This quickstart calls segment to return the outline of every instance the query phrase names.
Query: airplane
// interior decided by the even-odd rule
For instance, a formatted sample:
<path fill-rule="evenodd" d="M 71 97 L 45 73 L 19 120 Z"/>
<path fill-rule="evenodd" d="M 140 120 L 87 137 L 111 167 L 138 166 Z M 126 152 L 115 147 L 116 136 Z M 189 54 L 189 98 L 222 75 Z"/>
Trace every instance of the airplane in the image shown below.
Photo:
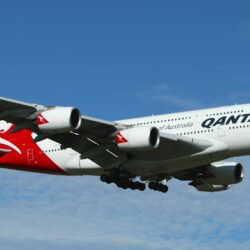
<path fill-rule="evenodd" d="M 199 191 L 212 192 L 227 190 L 234 184 L 240 183 L 244 177 L 244 172 L 242 164 L 237 162 L 228 162 L 224 160 L 232 157 L 250 155 L 250 104 L 229 106 L 184 112 L 114 121 L 108 121 L 87 116 L 81 114 L 78 108 L 72 107 L 50 106 L 28 103 L 1 97 L 0 102 L 0 167 L 11 169 L 66 176 L 82 176 L 87 175 L 100 177 L 101 181 L 108 184 L 114 183 L 118 188 L 144 191 L 147 187 L 152 190 L 164 193 L 168 191 L 168 180 L 175 179 L 188 182 Z"/>

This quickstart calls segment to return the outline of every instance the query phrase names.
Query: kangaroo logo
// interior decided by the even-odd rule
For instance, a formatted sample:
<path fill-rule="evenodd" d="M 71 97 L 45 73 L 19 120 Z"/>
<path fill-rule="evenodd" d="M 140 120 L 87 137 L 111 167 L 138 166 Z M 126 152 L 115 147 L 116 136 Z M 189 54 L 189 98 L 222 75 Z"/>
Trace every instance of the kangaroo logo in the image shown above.
<path fill-rule="evenodd" d="M 10 142 L 2 138 L 0 138 L 0 144 L 7 146 L 11 148 L 21 155 L 22 153 L 20 149 L 16 146 Z"/>
<path fill-rule="evenodd" d="M 8 132 L 13 126 L 14 125 L 3 120 L 1 120 L 0 123 L 0 134 L 3 134 Z M 15 151 L 19 154 L 21 155 L 22 153 L 20 149 L 15 145 L 8 141 L 2 138 L 0 138 L 0 144 L 4 145 L 9 147 Z"/>
<path fill-rule="evenodd" d="M 37 118 L 37 121 L 38 125 L 41 125 L 49 123 L 44 117 L 42 114 L 39 114 Z"/>
<path fill-rule="evenodd" d="M 118 133 L 116 137 L 116 143 L 119 144 L 123 143 L 127 143 L 129 141 L 120 133 Z"/>

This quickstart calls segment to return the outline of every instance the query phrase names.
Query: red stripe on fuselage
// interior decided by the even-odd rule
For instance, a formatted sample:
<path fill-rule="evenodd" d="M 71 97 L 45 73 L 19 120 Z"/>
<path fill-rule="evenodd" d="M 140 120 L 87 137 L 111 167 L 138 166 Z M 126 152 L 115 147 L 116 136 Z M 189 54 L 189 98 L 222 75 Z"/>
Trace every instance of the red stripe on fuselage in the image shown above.
<path fill-rule="evenodd" d="M 21 151 L 21 154 L 14 148 L 4 143 L 0 143 L 0 147 L 4 149 L 11 149 L 11 152 L 7 153 L 0 157 L 0 167 L 29 171 L 36 172 L 65 175 L 66 173 L 58 166 L 41 150 L 37 144 L 32 142 L 32 135 L 31 137 L 32 132 L 28 130 L 22 130 L 18 132 L 14 133 L 10 133 L 14 125 L 11 129 L 4 133 L 0 133 L 0 138 L 4 139 L 12 144 Z"/>

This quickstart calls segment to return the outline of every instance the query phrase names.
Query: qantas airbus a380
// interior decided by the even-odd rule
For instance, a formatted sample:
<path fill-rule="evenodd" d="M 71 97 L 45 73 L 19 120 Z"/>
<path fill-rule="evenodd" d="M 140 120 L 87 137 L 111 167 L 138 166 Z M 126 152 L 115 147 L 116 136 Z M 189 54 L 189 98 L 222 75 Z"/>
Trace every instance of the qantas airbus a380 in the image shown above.
<path fill-rule="evenodd" d="M 150 189 L 166 193 L 168 189 L 166 182 L 173 178 L 187 181 L 198 190 L 210 192 L 226 190 L 233 184 L 241 182 L 243 178 L 243 168 L 241 164 L 236 162 L 222 162 L 227 158 L 246 155 L 250 155 L 250 105 L 238 105 L 171 114 L 124 120 L 112 122 L 81 115 L 77 108 L 67 107 L 47 106 L 22 102 L 5 98 L 0 98 L 0 167 L 21 170 L 60 175 L 87 175 L 100 176 L 100 181 L 107 183 L 113 183 L 122 189 L 145 190 L 147 184 Z"/>

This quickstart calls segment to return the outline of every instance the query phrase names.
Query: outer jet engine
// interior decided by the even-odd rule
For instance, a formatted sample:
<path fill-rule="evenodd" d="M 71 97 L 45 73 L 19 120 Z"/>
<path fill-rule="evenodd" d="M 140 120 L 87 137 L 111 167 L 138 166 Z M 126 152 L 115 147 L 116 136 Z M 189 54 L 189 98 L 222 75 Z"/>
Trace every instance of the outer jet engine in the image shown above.
<path fill-rule="evenodd" d="M 77 130 L 81 125 L 81 115 L 79 110 L 75 108 L 69 107 L 56 107 L 51 109 L 50 109 L 43 112 L 38 115 L 37 119 L 37 123 L 40 130 L 45 133 L 60 133 Z"/>

